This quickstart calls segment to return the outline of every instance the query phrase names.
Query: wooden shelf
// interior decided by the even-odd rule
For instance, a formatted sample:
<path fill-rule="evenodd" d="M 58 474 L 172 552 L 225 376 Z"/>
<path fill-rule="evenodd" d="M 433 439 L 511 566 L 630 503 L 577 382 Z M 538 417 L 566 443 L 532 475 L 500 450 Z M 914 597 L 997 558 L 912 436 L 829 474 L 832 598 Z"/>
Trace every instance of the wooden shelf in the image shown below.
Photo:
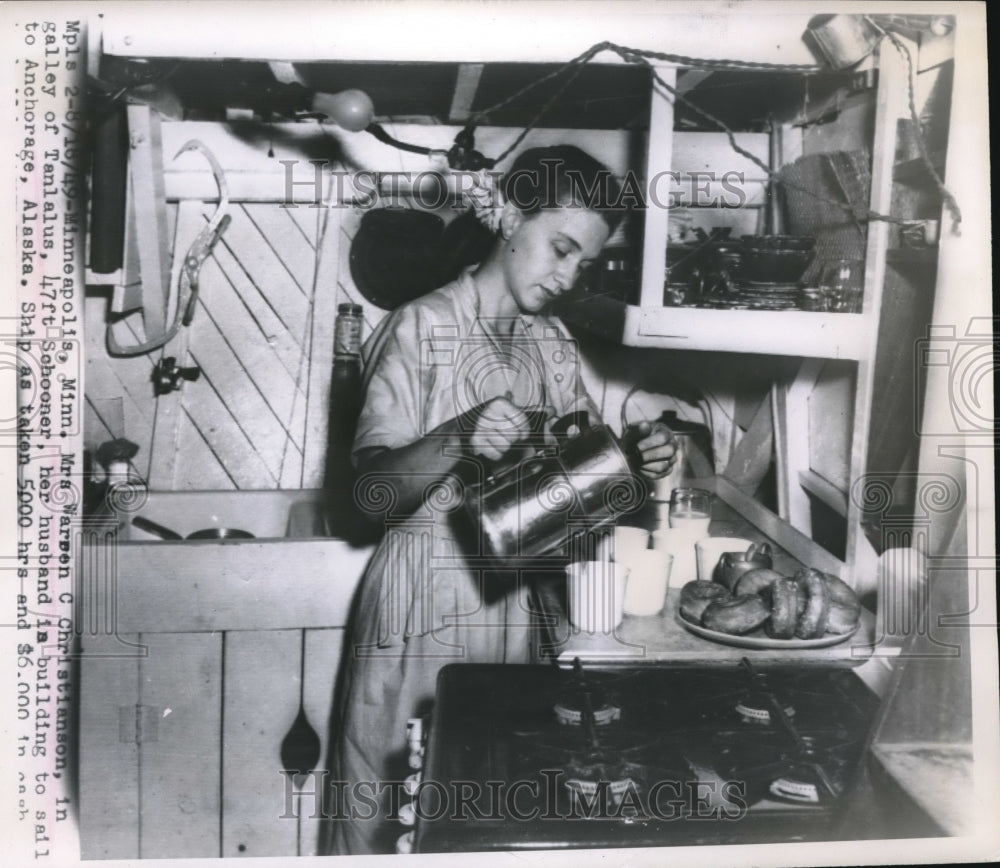
<path fill-rule="evenodd" d="M 699 350 L 838 359 L 861 359 L 866 347 L 871 318 L 862 314 L 806 312 L 797 310 L 781 311 L 765 311 L 636 306 L 604 297 L 584 297 L 573 301 L 558 311 L 567 323 L 579 325 L 590 332 L 628 346 L 668 349 Z"/>
<path fill-rule="evenodd" d="M 631 346 L 651 346 L 680 349 L 706 350 L 822 358 L 859 359 L 864 351 L 870 320 L 861 314 L 821 313 L 798 311 L 721 310 L 661 307 L 657 308 L 634 308 L 627 313 L 624 343 Z"/>

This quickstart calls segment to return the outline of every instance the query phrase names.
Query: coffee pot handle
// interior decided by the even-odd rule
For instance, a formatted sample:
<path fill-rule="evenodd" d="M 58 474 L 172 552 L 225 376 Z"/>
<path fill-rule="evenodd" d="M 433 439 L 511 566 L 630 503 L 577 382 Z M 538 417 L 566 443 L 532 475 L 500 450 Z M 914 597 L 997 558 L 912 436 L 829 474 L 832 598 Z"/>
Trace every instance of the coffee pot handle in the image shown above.
<path fill-rule="evenodd" d="M 566 414 L 553 422 L 551 426 L 551 431 L 558 436 L 566 436 L 570 427 L 575 425 L 579 428 L 581 432 L 586 431 L 591 427 L 589 413 L 585 410 L 578 410 Z"/>

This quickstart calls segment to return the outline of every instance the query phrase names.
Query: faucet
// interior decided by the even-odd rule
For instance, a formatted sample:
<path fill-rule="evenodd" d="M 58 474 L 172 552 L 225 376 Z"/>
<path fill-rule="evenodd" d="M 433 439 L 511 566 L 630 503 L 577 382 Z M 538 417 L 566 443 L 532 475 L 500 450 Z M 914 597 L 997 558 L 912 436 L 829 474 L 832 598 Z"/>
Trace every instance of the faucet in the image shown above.
<path fill-rule="evenodd" d="M 95 516 L 108 516 L 117 520 L 118 512 L 122 505 L 133 500 L 132 494 L 125 491 L 146 484 L 132 468 L 131 461 L 140 450 L 138 445 L 124 438 L 118 438 L 101 443 L 96 450 L 96 461 L 103 468 L 104 474 L 102 479 L 97 475 L 92 475 L 85 504 L 85 512 Z"/>

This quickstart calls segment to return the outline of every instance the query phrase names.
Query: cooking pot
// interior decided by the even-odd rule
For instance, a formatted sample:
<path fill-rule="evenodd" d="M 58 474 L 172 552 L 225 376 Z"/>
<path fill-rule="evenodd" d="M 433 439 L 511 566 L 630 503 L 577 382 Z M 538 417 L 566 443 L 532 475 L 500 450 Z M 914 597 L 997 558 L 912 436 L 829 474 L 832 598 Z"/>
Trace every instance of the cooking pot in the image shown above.
<path fill-rule="evenodd" d="M 137 516 L 132 519 L 132 525 L 168 541 L 191 540 L 255 539 L 254 534 L 244 530 L 228 528 L 208 528 L 193 532 L 186 537 L 156 522 L 141 516 Z"/>
<path fill-rule="evenodd" d="M 624 446 L 606 425 L 590 425 L 588 415 L 582 411 L 565 415 L 551 426 L 559 445 L 542 447 L 528 458 L 489 473 L 482 483 L 472 487 L 464 503 L 465 515 L 478 528 L 485 551 L 495 559 L 538 556 L 553 552 L 577 534 L 614 521 L 619 515 L 638 509 L 645 495 L 645 487 L 633 476 Z M 568 433 L 575 424 L 578 434 Z"/>
<path fill-rule="evenodd" d="M 377 208 L 366 212 L 351 245 L 349 262 L 352 279 L 364 298 L 381 309 L 391 310 L 434 289 L 437 282 L 435 271 L 438 249 L 445 222 L 436 214 L 415 209 L 397 208 Z"/>
<path fill-rule="evenodd" d="M 739 261 L 739 268 L 736 277 L 739 282 L 756 283 L 797 283 L 815 257 L 815 237 L 800 235 L 744 235 L 742 241 L 742 251 Z"/>

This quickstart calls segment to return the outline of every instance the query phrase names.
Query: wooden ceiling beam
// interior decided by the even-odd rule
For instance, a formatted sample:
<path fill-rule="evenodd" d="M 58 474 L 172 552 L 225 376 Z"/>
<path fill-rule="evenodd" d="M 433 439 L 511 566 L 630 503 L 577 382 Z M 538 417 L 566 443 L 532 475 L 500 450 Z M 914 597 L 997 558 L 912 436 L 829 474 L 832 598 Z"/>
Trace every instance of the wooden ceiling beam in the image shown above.
<path fill-rule="evenodd" d="M 706 69 L 686 69 L 678 72 L 676 90 L 680 94 L 685 94 L 693 90 L 714 74 L 714 70 Z"/>
<path fill-rule="evenodd" d="M 464 63 L 459 64 L 455 88 L 449 113 L 449 123 L 463 123 L 470 117 L 474 100 L 484 68 L 484 64 L 478 63 Z"/>

